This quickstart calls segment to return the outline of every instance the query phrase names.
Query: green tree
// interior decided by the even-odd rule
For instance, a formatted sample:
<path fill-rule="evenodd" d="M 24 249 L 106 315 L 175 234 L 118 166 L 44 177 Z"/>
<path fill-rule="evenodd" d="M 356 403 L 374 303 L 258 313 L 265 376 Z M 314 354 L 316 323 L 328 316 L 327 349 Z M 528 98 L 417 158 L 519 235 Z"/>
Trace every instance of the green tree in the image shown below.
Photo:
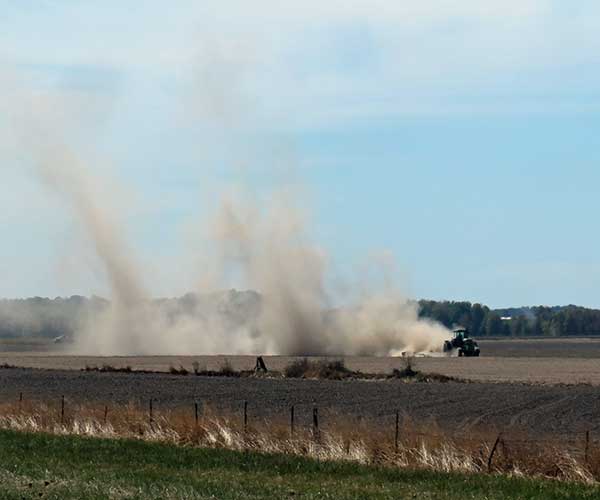
<path fill-rule="evenodd" d="M 495 313 L 491 312 L 487 317 L 485 327 L 486 335 L 491 336 L 495 336 L 504 335 L 504 327 L 503 322 L 499 315 Z"/>

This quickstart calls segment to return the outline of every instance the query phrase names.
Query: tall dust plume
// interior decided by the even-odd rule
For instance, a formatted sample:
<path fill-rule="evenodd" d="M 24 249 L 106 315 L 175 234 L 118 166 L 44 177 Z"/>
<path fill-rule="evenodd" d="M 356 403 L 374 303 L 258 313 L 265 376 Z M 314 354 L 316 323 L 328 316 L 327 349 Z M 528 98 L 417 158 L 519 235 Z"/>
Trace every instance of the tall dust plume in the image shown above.
<path fill-rule="evenodd" d="M 58 195 L 85 231 L 96 255 L 102 263 L 104 272 L 110 288 L 111 302 L 108 309 L 84 322 L 84 326 L 77 334 L 77 341 L 91 352 L 105 353 L 138 352 L 148 339 L 143 338 L 149 318 L 148 298 L 132 253 L 128 247 L 121 222 L 122 218 L 108 188 L 102 189 L 102 180 L 94 176 L 91 168 L 77 148 L 69 143 L 68 128 L 63 118 L 63 108 L 69 106 L 68 102 L 52 99 L 44 93 L 30 94 L 23 91 L 14 75 L 4 74 L 1 87 L 6 99 L 3 109 L 9 120 L 16 146 L 25 159 L 27 166 L 39 180 Z"/>
<path fill-rule="evenodd" d="M 354 302 L 345 302 L 343 307 L 334 308 L 326 283 L 328 259 L 324 252 L 310 242 L 305 229 L 305 217 L 301 210 L 289 201 L 289 192 L 285 191 L 262 211 L 255 205 L 236 199 L 223 200 L 215 226 L 215 241 L 221 269 L 226 270 L 236 264 L 248 288 L 259 290 L 263 295 L 263 309 L 258 319 L 258 332 L 253 341 L 253 352 L 296 354 L 395 355 L 405 351 L 439 351 L 449 333 L 442 325 L 418 318 L 418 306 L 404 298 L 399 290 L 389 283 L 376 292 L 365 292 Z"/>
<path fill-rule="evenodd" d="M 13 91 L 8 109 L 19 148 L 27 158 L 36 176 L 58 194 L 84 230 L 102 266 L 110 287 L 110 301 L 106 308 L 86 318 L 81 329 L 74 336 L 73 352 L 107 355 L 175 354 L 394 355 L 404 351 L 439 351 L 449 332 L 441 325 L 418 319 L 418 305 L 404 298 L 398 289 L 389 284 L 378 291 L 366 293 L 340 306 L 328 291 L 327 281 L 330 259 L 308 236 L 306 218 L 285 193 L 266 205 L 233 196 L 224 196 L 210 227 L 208 248 L 198 249 L 206 266 L 213 271 L 211 279 L 199 278 L 198 292 L 176 300 L 155 300 L 144 282 L 145 270 L 128 243 L 122 215 L 109 190 L 103 190 L 90 165 L 98 159 L 70 142 L 73 138 L 56 113 L 50 111 L 42 98 Z M 253 303 L 235 303 L 237 296 L 231 293 L 207 294 L 202 292 L 222 289 L 233 271 L 240 286 L 258 292 Z"/>

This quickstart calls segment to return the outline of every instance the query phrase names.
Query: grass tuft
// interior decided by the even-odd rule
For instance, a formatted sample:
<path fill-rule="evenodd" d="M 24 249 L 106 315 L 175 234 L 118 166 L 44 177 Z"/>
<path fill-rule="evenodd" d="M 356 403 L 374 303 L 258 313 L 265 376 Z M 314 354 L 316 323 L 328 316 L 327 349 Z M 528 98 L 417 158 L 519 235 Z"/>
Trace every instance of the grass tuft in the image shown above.
<path fill-rule="evenodd" d="M 133 373 L 134 371 L 131 366 L 128 365 L 124 367 L 115 367 L 104 363 L 101 367 L 95 366 L 86 365 L 82 371 L 93 372 L 100 372 L 121 373 Z"/>
<path fill-rule="evenodd" d="M 169 368 L 169 373 L 173 375 L 184 375 L 184 376 L 189 374 L 189 371 L 181 365 L 180 366 L 179 368 L 175 368 L 172 364 Z"/>
<path fill-rule="evenodd" d="M 415 362 L 413 356 L 401 357 L 403 366 L 399 369 L 394 369 L 393 374 L 394 378 L 413 378 L 420 374 L 415 368 Z"/>
<path fill-rule="evenodd" d="M 232 376 L 236 374 L 237 373 L 233 368 L 229 360 L 226 358 L 222 363 L 220 367 L 219 368 L 219 373 L 223 376 Z"/>
<path fill-rule="evenodd" d="M 287 366 L 284 371 L 285 378 L 304 378 L 319 379 L 340 380 L 348 378 L 355 378 L 361 375 L 357 372 L 353 372 L 346 367 L 343 360 L 308 360 L 306 357 L 293 362 Z"/>

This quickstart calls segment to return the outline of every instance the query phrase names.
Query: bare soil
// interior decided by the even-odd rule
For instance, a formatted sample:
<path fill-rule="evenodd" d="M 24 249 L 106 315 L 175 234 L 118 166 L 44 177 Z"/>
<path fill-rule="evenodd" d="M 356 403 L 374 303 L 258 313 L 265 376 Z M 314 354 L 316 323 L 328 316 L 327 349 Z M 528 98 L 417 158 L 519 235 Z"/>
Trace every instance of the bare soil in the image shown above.
<path fill-rule="evenodd" d="M 540 435 L 576 437 L 588 430 L 600 432 L 600 339 L 539 339 L 509 340 L 481 340 L 482 358 L 416 358 L 414 367 L 421 372 L 434 373 L 471 380 L 478 383 L 408 383 L 396 380 L 376 381 L 349 380 L 345 381 L 203 377 L 192 375 L 101 373 L 80 371 L 86 367 L 107 365 L 162 372 L 182 366 L 191 372 L 195 362 L 200 370 L 219 370 L 226 361 L 236 370 L 251 370 L 254 366 L 255 356 L 157 356 L 111 357 L 74 356 L 50 352 L 0 352 L 0 363 L 28 368 L 0 369 L 0 401 L 17 400 L 21 391 L 25 398 L 59 406 L 61 395 L 65 396 L 68 404 L 96 402 L 111 406 L 130 403 L 147 406 L 150 398 L 155 398 L 155 412 L 177 407 L 193 409 L 194 402 L 199 401 L 201 406 L 241 417 L 243 402 L 248 401 L 250 418 L 287 418 L 290 405 L 295 405 L 299 425 L 310 424 L 313 405 L 317 405 L 324 421 L 334 414 L 352 421 L 363 419 L 375 420 L 385 426 L 393 422 L 396 410 L 420 422 L 431 422 L 445 429 L 477 427 L 496 430 L 510 429 Z M 405 367 L 402 358 L 345 357 L 345 363 L 349 369 L 366 373 L 386 373 Z M 279 356 L 264 357 L 268 369 L 281 371 L 296 358 Z"/>
<path fill-rule="evenodd" d="M 415 366 L 420 372 L 441 374 L 446 376 L 484 382 L 510 382 L 544 384 L 588 384 L 600 386 L 600 358 L 576 358 L 528 357 L 518 356 L 513 357 L 449 358 L 445 357 L 431 358 L 415 358 Z M 201 370 L 219 370 L 227 361 L 234 370 L 252 370 L 255 363 L 255 356 L 157 356 L 111 357 L 71 356 L 42 353 L 21 353 L 13 352 L 0 354 L 0 365 L 5 364 L 31 368 L 83 370 L 87 367 L 100 367 L 105 364 L 118 368 L 129 366 L 136 370 L 168 372 L 171 367 L 177 368 L 181 366 L 192 372 L 196 362 Z M 401 369 L 404 362 L 402 358 L 382 357 L 344 357 L 345 363 L 349 369 L 366 373 L 391 373 L 393 369 Z M 268 369 L 282 371 L 297 357 L 277 356 L 264 357 Z"/>
<path fill-rule="evenodd" d="M 600 358 L 600 337 L 576 337 L 570 338 L 559 337 L 555 338 L 512 338 L 490 339 L 479 339 L 478 341 L 482 350 L 482 356 L 487 357 L 527 357 L 570 358 Z"/>
<path fill-rule="evenodd" d="M 529 434 L 574 437 L 588 430 L 600 431 L 600 388 L 589 386 L 539 386 L 523 384 L 454 383 L 408 383 L 396 380 L 378 381 L 344 381 L 203 377 L 191 375 L 104 373 L 59 370 L 0 369 L 0 398 L 4 401 L 17 401 L 21 392 L 26 401 L 34 400 L 54 405 L 59 412 L 61 396 L 65 396 L 68 407 L 78 402 L 97 402 L 112 407 L 129 403 L 146 407 L 152 397 L 155 413 L 171 408 L 189 407 L 191 413 L 197 400 L 202 407 L 241 418 L 244 401 L 248 401 L 250 419 L 267 418 L 287 419 L 291 405 L 295 406 L 298 425 L 310 425 L 313 406 L 318 406 L 324 424 L 330 416 L 347 418 L 350 422 L 360 419 L 374 420 L 385 426 L 393 423 L 396 410 L 420 423 L 427 422 L 448 429 L 468 427 L 525 432 Z"/>

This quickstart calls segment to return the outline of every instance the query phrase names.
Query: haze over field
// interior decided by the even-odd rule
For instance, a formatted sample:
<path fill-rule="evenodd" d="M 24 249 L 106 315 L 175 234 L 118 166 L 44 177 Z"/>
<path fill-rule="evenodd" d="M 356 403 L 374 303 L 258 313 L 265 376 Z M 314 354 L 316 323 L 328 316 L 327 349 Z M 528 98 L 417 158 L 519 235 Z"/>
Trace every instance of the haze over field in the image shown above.
<path fill-rule="evenodd" d="M 6 79 L 4 93 L 10 96 L 8 108 L 16 134 L 15 148 L 27 157 L 36 176 L 58 194 L 80 224 L 102 266 L 110 287 L 110 302 L 95 314 L 79 321 L 74 350 L 82 353 L 111 355 L 188 353 L 341 354 L 395 355 L 403 351 L 440 350 L 448 332 L 443 326 L 418 318 L 418 307 L 405 299 L 393 283 L 391 270 L 381 267 L 382 289 L 369 290 L 366 275 L 356 302 L 325 316 L 331 305 L 325 282 L 327 256 L 306 236 L 304 212 L 298 209 L 291 192 L 277 193 L 267 206 L 238 197 L 224 197 L 208 229 L 208 246 L 197 250 L 205 271 L 198 278 L 199 289 L 221 288 L 232 273 L 245 285 L 261 292 L 263 298 L 256 316 L 242 317 L 235 326 L 227 316 L 223 317 L 217 303 L 205 307 L 202 314 L 175 315 L 151 302 L 152 292 L 146 288 L 144 281 L 145 270 L 128 245 L 126 230 L 121 224 L 119 209 L 109 194 L 98 189 L 99 182 L 86 165 L 95 161 L 86 159 L 66 131 L 56 110 L 42 96 L 25 94 Z M 120 189 L 127 194 L 127 187 L 121 184 Z"/>
<path fill-rule="evenodd" d="M 598 150 L 593 133 L 598 122 L 598 5 L 582 1 L 568 15 L 558 2 L 533 0 L 518 2 L 444 2 L 306 2 L 292 9 L 269 1 L 252 4 L 227 0 L 210 10 L 186 0 L 165 12 L 162 2 L 142 2 L 128 13 L 111 0 L 101 6 L 54 1 L 32 11 L 19 2 L 1 6 L 0 101 L 0 238 L 0 296 L 100 295 L 111 299 L 100 315 L 77 319 L 78 349 L 91 353 L 220 352 L 382 354 L 437 348 L 448 334 L 444 327 L 419 318 L 416 305 L 406 297 L 465 299 L 494 305 L 596 303 L 599 268 L 595 223 Z M 223 321 L 218 310 L 174 316 L 152 302 L 152 297 L 210 293 L 233 288 L 261 293 L 260 312 L 233 325 Z M 547 318 L 547 331 L 561 328 Z"/>
<path fill-rule="evenodd" d="M 397 496 L 530 498 L 600 496 L 600 232 L 595 230 L 600 209 L 600 1 L 541 0 L 220 0 L 215 2 L 143 0 L 0 0 L 0 449 L 12 456 L 0 463 L 0 497 L 94 498 L 102 495 L 195 498 L 250 492 L 258 498 L 322 495 L 319 476 L 335 498 Z"/>

